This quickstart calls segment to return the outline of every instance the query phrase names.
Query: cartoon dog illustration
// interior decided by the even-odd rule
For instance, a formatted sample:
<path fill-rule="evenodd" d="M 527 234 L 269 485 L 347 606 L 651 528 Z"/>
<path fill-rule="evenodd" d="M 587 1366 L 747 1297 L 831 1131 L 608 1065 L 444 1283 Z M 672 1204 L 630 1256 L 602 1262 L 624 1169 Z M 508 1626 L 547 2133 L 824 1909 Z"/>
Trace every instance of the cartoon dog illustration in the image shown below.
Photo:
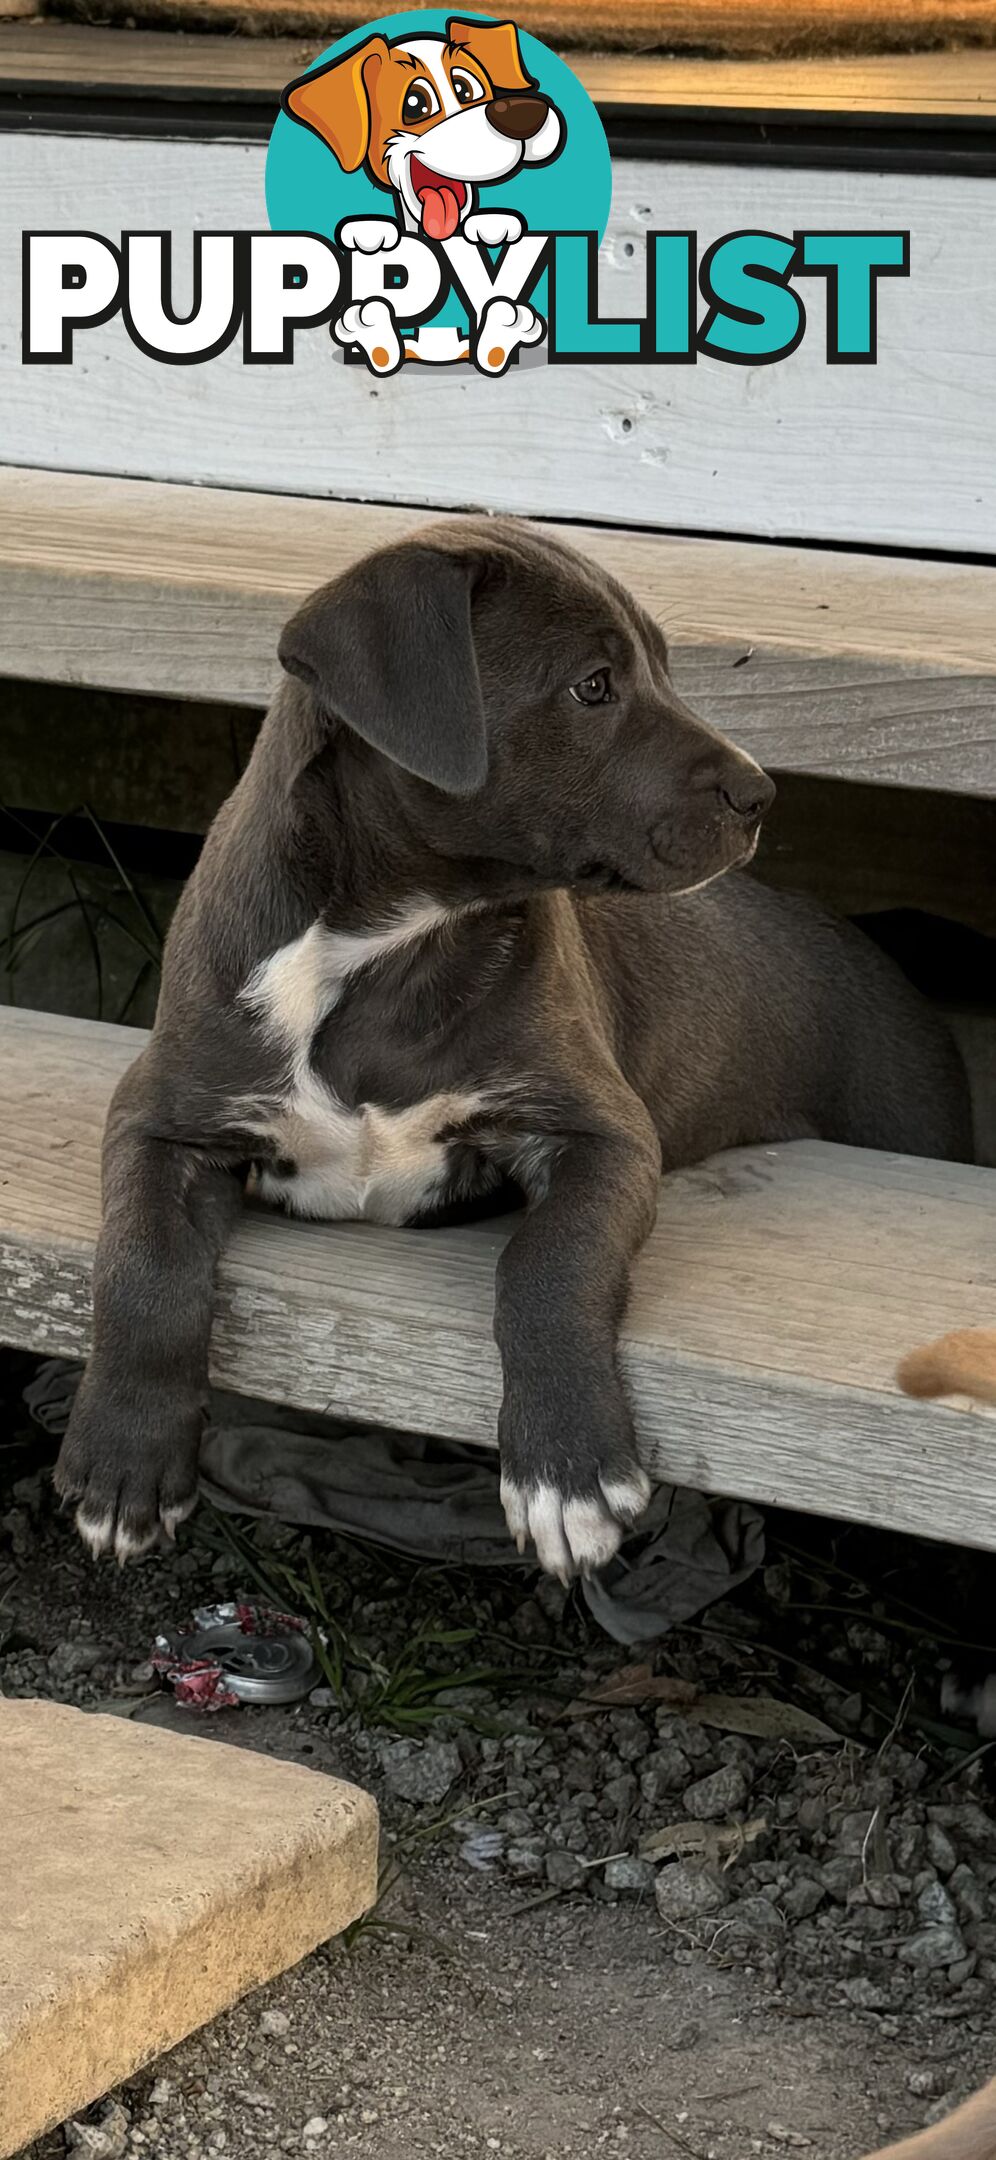
<path fill-rule="evenodd" d="M 345 246 L 372 253 L 398 245 L 399 230 L 441 242 L 460 232 L 471 241 L 497 247 L 520 237 L 523 223 L 513 211 L 476 209 L 479 190 L 516 173 L 524 165 L 547 164 L 559 154 L 566 134 L 562 116 L 526 72 L 514 23 L 481 23 L 451 18 L 445 32 L 389 41 L 375 33 L 352 51 L 293 81 L 282 94 L 284 112 L 317 135 L 331 150 L 345 173 L 364 169 L 377 184 L 393 193 L 400 222 L 372 217 L 347 220 L 338 235 Z M 489 303 L 478 329 L 474 359 L 487 372 L 502 373 L 518 346 L 541 338 L 544 323 L 530 306 L 498 297 Z M 341 343 L 360 343 L 376 372 L 391 373 L 403 357 L 394 315 L 385 299 L 351 304 L 334 328 Z M 406 344 L 406 357 L 451 359 L 468 356 L 448 332 L 436 330 Z"/>

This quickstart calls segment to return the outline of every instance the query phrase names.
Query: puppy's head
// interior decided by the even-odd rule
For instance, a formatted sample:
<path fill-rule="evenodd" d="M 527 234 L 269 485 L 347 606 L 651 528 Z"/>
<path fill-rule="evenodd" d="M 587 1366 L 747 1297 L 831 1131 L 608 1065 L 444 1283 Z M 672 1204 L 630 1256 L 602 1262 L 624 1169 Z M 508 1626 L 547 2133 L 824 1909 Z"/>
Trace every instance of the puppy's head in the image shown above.
<path fill-rule="evenodd" d="M 346 173 L 365 167 L 374 179 L 400 196 L 412 221 L 434 239 L 449 239 L 470 209 L 476 187 L 511 176 L 523 164 L 547 163 L 562 147 L 563 120 L 526 72 L 513 23 L 478 24 L 453 18 L 445 35 L 415 36 L 391 43 L 376 34 L 351 52 L 289 84 L 283 95 L 284 110 L 328 144 Z"/>
<path fill-rule="evenodd" d="M 351 730 L 364 761 L 377 760 L 385 800 L 397 800 L 406 825 L 435 856 L 493 866 L 489 890 L 502 875 L 510 891 L 546 886 L 679 893 L 701 885 L 751 858 L 774 787 L 757 765 L 687 709 L 670 683 L 664 635 L 624 589 L 572 549 L 511 520 L 438 525 L 367 558 L 307 601 L 283 633 L 279 650 L 283 667 L 306 682 L 320 715 Z"/>

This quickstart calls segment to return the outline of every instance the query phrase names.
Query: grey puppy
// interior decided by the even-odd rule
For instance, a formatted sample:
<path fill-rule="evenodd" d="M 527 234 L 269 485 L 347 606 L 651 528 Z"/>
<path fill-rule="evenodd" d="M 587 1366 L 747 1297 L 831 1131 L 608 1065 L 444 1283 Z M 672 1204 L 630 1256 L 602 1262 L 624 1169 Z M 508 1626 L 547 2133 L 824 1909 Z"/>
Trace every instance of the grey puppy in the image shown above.
<path fill-rule="evenodd" d="M 361 562 L 301 607 L 281 637 L 282 682 L 244 777 L 214 823 L 170 930 L 157 1023 L 148 1046 L 116 1090 L 105 1135 L 103 1224 L 94 1274 L 94 1346 L 59 1461 L 56 1480 L 93 1552 L 130 1556 L 173 1529 L 195 1504 L 216 1260 L 249 1179 L 262 1195 L 300 1214 L 422 1225 L 524 1199 L 527 1208 L 498 1265 L 495 1322 L 506 1384 L 499 1428 L 504 1502 L 512 1534 L 560 1576 L 604 1565 L 649 1498 L 615 1354 L 631 1263 L 654 1221 L 660 1174 L 723 1148 L 809 1136 L 946 1158 L 971 1154 L 966 1079 L 942 1026 L 891 964 L 856 932 L 735 872 L 750 860 L 774 787 L 757 765 L 693 715 L 673 690 L 663 633 L 623 589 L 566 546 L 510 521 L 438 524 Z"/>

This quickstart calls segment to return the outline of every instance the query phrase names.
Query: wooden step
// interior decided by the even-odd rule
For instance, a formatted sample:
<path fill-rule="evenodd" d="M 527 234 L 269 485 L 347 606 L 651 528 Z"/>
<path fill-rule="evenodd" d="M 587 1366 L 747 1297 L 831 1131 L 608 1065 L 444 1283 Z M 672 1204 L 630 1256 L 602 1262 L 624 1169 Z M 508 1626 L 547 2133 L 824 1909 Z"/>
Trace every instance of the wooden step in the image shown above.
<path fill-rule="evenodd" d="M 567 525 L 555 528 L 628 585 L 670 634 L 680 689 L 702 713 L 774 769 L 996 796 L 996 570 L 981 566 Z M 430 512 L 300 498 L 0 467 L 0 646 L 5 674 L 38 680 L 257 706 L 266 702 L 277 680 L 276 646 L 280 628 L 300 598 L 368 550 L 424 523 Z"/>
<path fill-rule="evenodd" d="M 621 1351 L 647 1465 L 686 1485 L 986 1547 L 996 1547 L 996 1461 L 991 1422 L 967 1410 L 909 1401 L 894 1386 L 895 1364 L 909 1348 L 955 1326 L 992 1325 L 996 1314 L 996 1172 L 810 1143 L 738 1151 L 665 1181 L 657 1228 L 639 1261 Z M 494 1222 L 435 1234 L 292 1222 L 249 1209 L 222 1262 L 213 1344 L 215 1382 L 268 1399 L 487 1445 L 493 1444 L 501 1381 L 491 1327 L 495 1259 L 509 1230 Z M 0 1340 L 39 1352 L 82 1355 L 88 1347 L 90 1274 L 99 1214 L 99 1138 L 111 1088 L 143 1042 L 139 1031 L 10 1011 L 0 1025 Z"/>

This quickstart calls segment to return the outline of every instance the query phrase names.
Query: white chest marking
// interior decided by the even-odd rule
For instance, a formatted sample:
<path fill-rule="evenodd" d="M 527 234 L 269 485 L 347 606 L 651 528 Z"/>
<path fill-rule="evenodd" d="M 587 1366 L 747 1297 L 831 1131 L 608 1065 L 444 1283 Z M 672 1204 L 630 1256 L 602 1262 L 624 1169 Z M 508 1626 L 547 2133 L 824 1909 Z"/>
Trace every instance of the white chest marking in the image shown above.
<path fill-rule="evenodd" d="M 279 1200 L 294 1213 L 316 1217 L 402 1223 L 427 1204 L 441 1185 L 448 1151 L 436 1136 L 445 1128 L 463 1122 L 484 1107 L 480 1093 L 446 1091 L 395 1112 L 368 1103 L 349 1110 L 311 1069 L 311 1051 L 317 1031 L 334 1008 L 349 977 L 378 958 L 426 934 L 447 918 L 445 908 L 422 900 L 379 930 L 362 933 L 336 933 L 317 921 L 296 940 L 266 958 L 248 980 L 240 995 L 269 1035 L 286 1051 L 290 1064 L 289 1081 L 281 1097 L 250 1123 L 294 1169 L 283 1174 L 272 1165 L 259 1171 L 259 1190 L 264 1198 Z"/>

